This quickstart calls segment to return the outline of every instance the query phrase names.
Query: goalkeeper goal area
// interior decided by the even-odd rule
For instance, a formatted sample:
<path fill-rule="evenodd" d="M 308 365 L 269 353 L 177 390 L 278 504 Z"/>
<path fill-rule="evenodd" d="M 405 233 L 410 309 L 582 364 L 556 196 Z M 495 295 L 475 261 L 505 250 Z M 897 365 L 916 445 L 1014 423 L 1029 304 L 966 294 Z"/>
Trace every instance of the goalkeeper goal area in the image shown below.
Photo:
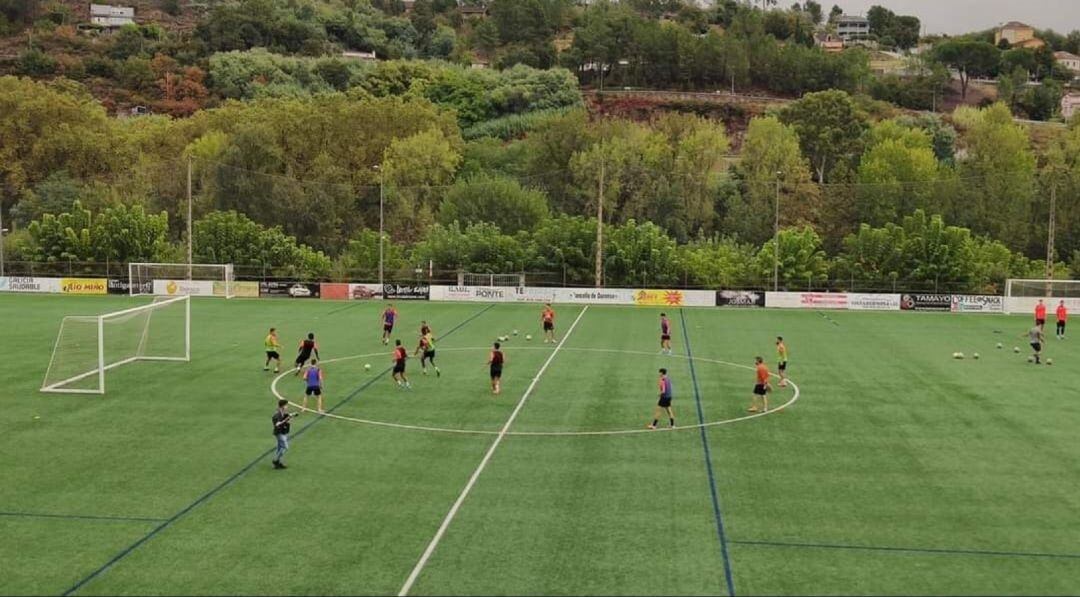
<path fill-rule="evenodd" d="M 525 287 L 525 274 L 521 273 L 513 274 L 495 274 L 458 272 L 458 286 L 465 286 L 488 287 L 514 287 L 521 288 Z"/>
<path fill-rule="evenodd" d="M 189 295 L 233 298 L 235 289 L 234 268 L 232 264 L 186 264 L 164 263 L 129 263 L 129 278 L 130 296 L 146 295 L 169 296 Z"/>
<path fill-rule="evenodd" d="M 160 298 L 147 305 L 94 316 L 67 316 L 62 321 L 45 377 L 40 392 L 104 394 L 106 386 L 106 371 L 138 361 L 190 361 L 190 296 Z"/>
<path fill-rule="evenodd" d="M 1040 299 L 1052 313 L 1059 302 L 1063 301 L 1070 311 L 1080 309 L 1080 280 L 1008 279 L 1005 286 L 1004 309 L 1005 313 L 1031 313 Z"/>

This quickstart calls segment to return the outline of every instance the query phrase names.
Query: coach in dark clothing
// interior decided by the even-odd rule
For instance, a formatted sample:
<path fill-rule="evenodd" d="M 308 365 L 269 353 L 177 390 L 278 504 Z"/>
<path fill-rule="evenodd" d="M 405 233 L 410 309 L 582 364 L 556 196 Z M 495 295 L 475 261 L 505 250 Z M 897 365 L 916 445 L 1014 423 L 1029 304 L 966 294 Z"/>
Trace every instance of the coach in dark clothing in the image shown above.
<path fill-rule="evenodd" d="M 278 402 L 278 408 L 272 416 L 273 428 L 273 433 L 276 438 L 277 443 L 275 459 L 272 461 L 275 469 L 283 469 L 287 468 L 282 460 L 289 447 L 288 440 L 288 435 L 290 431 L 290 423 L 295 414 L 287 412 L 286 408 L 288 401 L 281 398 Z"/>

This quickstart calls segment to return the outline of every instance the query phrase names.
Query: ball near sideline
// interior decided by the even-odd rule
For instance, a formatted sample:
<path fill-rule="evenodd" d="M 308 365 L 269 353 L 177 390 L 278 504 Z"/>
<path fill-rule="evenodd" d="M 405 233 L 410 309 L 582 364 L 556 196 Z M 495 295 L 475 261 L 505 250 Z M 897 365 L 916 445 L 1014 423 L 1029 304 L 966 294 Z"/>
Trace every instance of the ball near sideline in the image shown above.
<path fill-rule="evenodd" d="M 364 366 L 364 368 L 367 372 L 368 371 L 371 369 L 371 365 L 370 363 L 366 363 Z"/>
<path fill-rule="evenodd" d="M 515 329 L 514 331 L 513 329 L 513 334 L 514 336 L 518 336 L 519 335 L 519 331 Z"/>
<path fill-rule="evenodd" d="M 999 349 L 1003 348 L 1003 344 L 1000 342 L 998 342 L 996 346 Z"/>
<path fill-rule="evenodd" d="M 1019 347 L 1014 347 L 1013 349 L 1014 353 L 1019 353 L 1020 351 Z"/>
<path fill-rule="evenodd" d="M 1053 364 L 1053 360 L 1052 358 L 1048 358 L 1046 361 L 1047 366 L 1048 365 L 1052 365 Z M 37 418 L 36 416 L 35 418 Z"/>
<path fill-rule="evenodd" d="M 525 338 L 527 341 L 531 341 L 532 337 L 531 334 L 527 334 Z"/>
<path fill-rule="evenodd" d="M 973 353 L 973 358 L 977 360 L 981 357 L 980 356 L 979 353 Z"/>

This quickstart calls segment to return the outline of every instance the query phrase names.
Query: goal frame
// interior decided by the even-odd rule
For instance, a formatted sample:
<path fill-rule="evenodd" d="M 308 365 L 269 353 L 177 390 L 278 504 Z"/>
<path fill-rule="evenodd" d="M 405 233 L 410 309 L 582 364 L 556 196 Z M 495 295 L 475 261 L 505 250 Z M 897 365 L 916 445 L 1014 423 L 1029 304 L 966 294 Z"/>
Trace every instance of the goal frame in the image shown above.
<path fill-rule="evenodd" d="M 95 316 L 68 316 L 63 319 L 50 358 L 49 368 L 39 390 L 44 393 L 105 394 L 105 374 L 108 370 L 137 361 L 161 361 L 190 362 L 191 346 L 191 323 L 190 296 L 184 295 L 163 300 L 146 305 Z M 130 315 L 142 311 L 151 311 L 180 302 L 184 303 L 184 357 L 150 356 L 131 356 L 109 364 L 105 364 L 105 324 L 108 319 Z M 97 341 L 97 368 L 48 385 L 48 375 L 56 356 L 64 330 L 64 322 L 68 320 L 96 321 Z M 63 386 L 95 375 L 99 378 L 97 389 L 75 388 L 67 388 Z M 143 332 L 144 339 L 150 323 L 149 317 Z"/>
<path fill-rule="evenodd" d="M 501 274 L 458 272 L 458 285 L 490 288 L 503 287 L 524 288 L 526 285 L 525 273 L 505 273 Z M 482 283 L 472 283 L 474 282 L 484 282 Z"/>
<path fill-rule="evenodd" d="M 189 268 L 186 280 L 194 281 L 190 274 L 193 268 L 211 268 L 220 270 L 222 274 L 220 279 L 216 278 L 211 279 L 199 278 L 199 281 L 223 282 L 224 286 L 224 298 L 230 299 L 235 297 L 234 289 L 235 273 L 234 264 L 180 263 L 146 262 L 133 262 L 128 264 L 129 296 L 138 296 L 155 295 L 152 289 L 148 294 L 139 291 L 140 285 L 135 283 L 135 272 L 137 268 L 150 267 Z M 176 276 L 165 279 L 181 279 Z M 149 282 L 153 283 L 154 277 Z"/>
<path fill-rule="evenodd" d="M 1067 306 L 1071 309 L 1080 308 L 1080 280 L 1050 279 L 1018 279 L 1010 278 L 1006 280 L 1003 302 L 1003 311 L 1008 314 L 1017 313 L 1029 313 L 1033 303 L 1039 299 L 1050 301 L 1064 300 Z M 1041 294 L 1019 295 L 1013 293 L 1014 284 L 1020 284 L 1037 287 L 1044 287 L 1045 291 Z M 1055 293 L 1054 289 L 1055 285 L 1063 285 L 1070 284 L 1075 285 L 1075 292 Z"/>

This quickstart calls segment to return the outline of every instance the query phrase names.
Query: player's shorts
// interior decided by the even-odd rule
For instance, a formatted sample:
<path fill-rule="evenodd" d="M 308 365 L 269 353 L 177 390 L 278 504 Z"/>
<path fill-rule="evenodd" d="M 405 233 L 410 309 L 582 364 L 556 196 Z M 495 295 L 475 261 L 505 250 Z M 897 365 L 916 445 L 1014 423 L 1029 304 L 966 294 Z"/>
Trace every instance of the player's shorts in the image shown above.
<path fill-rule="evenodd" d="M 754 388 L 754 394 L 764 396 L 767 394 L 766 384 L 756 384 Z"/>
<path fill-rule="evenodd" d="M 393 328 L 395 324 L 389 323 L 384 323 L 384 324 L 383 328 L 385 333 L 392 333 Z"/>
<path fill-rule="evenodd" d="M 1035 352 L 1041 352 L 1041 347 L 1042 349 L 1041 343 L 1037 342 L 1033 342 L 1029 344 L 1031 345 L 1031 346 Z"/>
<path fill-rule="evenodd" d="M 492 364 L 490 367 L 490 376 L 492 379 L 501 378 L 502 372 L 502 365 L 498 365 Z"/>
<path fill-rule="evenodd" d="M 321 396 L 322 392 L 320 386 L 310 386 L 306 388 L 305 395 L 308 396 L 314 395 L 317 396 Z"/>
<path fill-rule="evenodd" d="M 404 373 L 406 368 L 405 361 L 401 360 L 402 361 L 396 361 L 392 371 L 395 374 Z"/>
<path fill-rule="evenodd" d="M 269 350 L 265 352 L 268 359 L 275 359 L 280 360 L 280 356 L 278 352 L 273 350 Z"/>
<path fill-rule="evenodd" d="M 661 395 L 657 404 L 660 407 L 667 408 L 671 406 L 672 400 L 672 396 L 668 395 Z"/>
<path fill-rule="evenodd" d="M 545 332 L 548 331 L 553 331 L 554 327 L 554 326 L 553 322 L 548 321 L 544 321 L 546 322 L 543 322 L 543 329 Z"/>
<path fill-rule="evenodd" d="M 670 334 L 662 334 L 661 337 L 661 341 L 669 341 L 672 339 L 671 338 Z"/>
<path fill-rule="evenodd" d="M 425 350 L 423 353 L 423 359 L 432 360 L 434 359 L 436 354 L 435 350 Z"/>
<path fill-rule="evenodd" d="M 1066 326 L 1067 321 L 1057 321 L 1057 329 L 1060 331 L 1064 331 Z"/>
<path fill-rule="evenodd" d="M 1044 318 L 1036 318 L 1036 325 L 1040 326 L 1045 325 L 1046 319 Z"/>
<path fill-rule="evenodd" d="M 778 370 L 781 371 L 786 371 L 787 365 L 787 361 L 782 361 L 778 363 Z"/>
<path fill-rule="evenodd" d="M 311 352 L 304 352 L 299 354 L 296 358 L 295 362 L 297 365 L 301 365 L 311 359 Z"/>

